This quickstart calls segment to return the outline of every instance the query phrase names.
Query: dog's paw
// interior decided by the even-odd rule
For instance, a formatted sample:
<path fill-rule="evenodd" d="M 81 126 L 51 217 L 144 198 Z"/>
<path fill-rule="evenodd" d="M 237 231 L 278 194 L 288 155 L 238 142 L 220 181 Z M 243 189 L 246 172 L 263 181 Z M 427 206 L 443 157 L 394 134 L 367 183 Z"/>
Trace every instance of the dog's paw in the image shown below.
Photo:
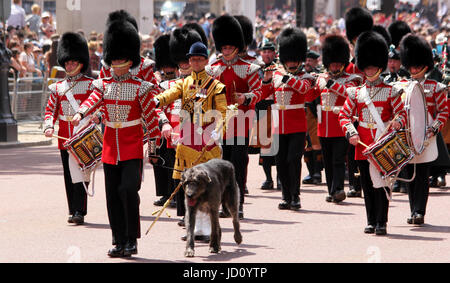
<path fill-rule="evenodd" d="M 187 257 L 194 257 L 195 252 L 194 251 L 193 249 L 189 248 L 185 250 L 184 256 Z"/>
<path fill-rule="evenodd" d="M 235 241 L 239 246 L 242 242 L 242 235 L 240 233 L 236 233 L 234 236 Z"/>
<path fill-rule="evenodd" d="M 214 253 L 216 254 L 220 252 L 221 250 L 221 248 L 219 247 L 210 247 L 209 251 L 210 253 Z"/>

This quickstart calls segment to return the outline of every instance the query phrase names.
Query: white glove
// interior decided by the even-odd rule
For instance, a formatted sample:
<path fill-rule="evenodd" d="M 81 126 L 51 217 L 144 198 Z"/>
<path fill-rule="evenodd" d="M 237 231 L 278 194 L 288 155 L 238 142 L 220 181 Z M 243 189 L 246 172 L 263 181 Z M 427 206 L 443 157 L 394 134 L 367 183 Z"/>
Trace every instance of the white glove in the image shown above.
<path fill-rule="evenodd" d="M 221 137 L 221 135 L 215 130 L 211 133 L 211 137 L 214 141 L 218 141 Z"/>

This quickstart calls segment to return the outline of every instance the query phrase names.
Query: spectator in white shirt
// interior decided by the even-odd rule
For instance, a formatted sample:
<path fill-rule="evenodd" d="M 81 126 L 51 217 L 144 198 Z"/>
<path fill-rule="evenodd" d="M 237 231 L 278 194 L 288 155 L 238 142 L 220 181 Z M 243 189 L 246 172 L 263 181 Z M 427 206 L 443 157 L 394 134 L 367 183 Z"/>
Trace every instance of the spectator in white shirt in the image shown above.
<path fill-rule="evenodd" d="M 38 74 L 36 75 L 40 77 L 42 76 L 42 72 L 38 69 L 36 68 L 36 64 L 33 52 L 34 45 L 33 44 L 28 42 L 29 43 L 25 43 L 24 48 L 24 52 L 22 52 L 20 56 L 20 60 L 23 66 L 24 67 L 25 67 L 27 71 L 26 73 L 26 77 L 32 77 L 34 72 Z"/>
<path fill-rule="evenodd" d="M 19 27 L 19 29 L 24 28 L 25 26 L 25 18 L 26 16 L 25 11 L 22 7 L 22 0 L 13 0 L 13 2 L 11 6 L 11 12 L 10 16 L 7 21 L 7 26 Z"/>

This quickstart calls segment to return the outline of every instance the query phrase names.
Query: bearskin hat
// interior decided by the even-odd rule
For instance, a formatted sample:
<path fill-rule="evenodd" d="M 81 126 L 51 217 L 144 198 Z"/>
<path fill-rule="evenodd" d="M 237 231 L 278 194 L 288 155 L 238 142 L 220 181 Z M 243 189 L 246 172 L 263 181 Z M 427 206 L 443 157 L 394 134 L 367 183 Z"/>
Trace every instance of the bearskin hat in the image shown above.
<path fill-rule="evenodd" d="M 195 30 L 191 30 L 186 28 L 179 28 L 172 31 L 169 42 L 170 53 L 172 61 L 176 63 L 177 65 L 182 62 L 188 61 L 187 55 L 191 46 L 196 42 L 202 42 L 202 38 Z"/>
<path fill-rule="evenodd" d="M 392 41 L 389 32 L 381 25 L 374 25 L 372 30 L 378 33 L 383 36 L 383 37 L 386 41 L 387 45 L 390 46 Z"/>
<path fill-rule="evenodd" d="M 136 67 L 140 64 L 141 60 L 140 53 L 140 38 L 138 33 L 136 29 L 132 24 L 127 21 L 119 21 L 121 20 L 113 22 L 108 26 L 104 36 L 103 46 L 104 48 L 104 60 L 106 64 L 111 65 L 113 60 L 120 60 L 124 59 L 133 61 L 132 68 Z"/>
<path fill-rule="evenodd" d="M 229 15 L 222 15 L 216 19 L 213 23 L 212 30 L 212 35 L 216 46 L 216 50 L 220 52 L 223 46 L 229 45 L 234 46 L 238 48 L 240 52 L 244 50 L 245 45 L 243 33 L 241 26 L 236 18 Z"/>
<path fill-rule="evenodd" d="M 243 15 L 237 15 L 235 16 L 234 16 L 238 21 L 242 29 L 244 40 L 246 46 L 250 46 L 252 44 L 253 40 L 253 24 L 251 20 L 247 17 Z"/>
<path fill-rule="evenodd" d="M 188 23 L 181 27 L 189 30 L 193 30 L 197 32 L 201 37 L 202 40 L 201 40 L 203 44 L 208 47 L 208 38 L 203 28 L 197 23 Z"/>
<path fill-rule="evenodd" d="M 396 48 L 400 46 L 399 45 L 403 37 L 408 34 L 412 32 L 409 26 L 406 22 L 402 21 L 394 21 L 388 28 L 392 41 L 392 44 L 394 44 Z"/>
<path fill-rule="evenodd" d="M 369 11 L 360 7 L 354 7 L 347 11 L 345 15 L 345 19 L 346 33 L 347 38 L 351 43 L 363 32 L 371 30 L 373 26 L 373 20 L 372 16 Z"/>
<path fill-rule="evenodd" d="M 374 66 L 378 67 L 383 70 L 385 70 L 387 66 L 388 60 L 388 47 L 385 40 L 381 35 L 376 32 L 372 31 L 368 31 L 363 33 L 359 36 L 357 41 L 355 50 L 356 64 L 359 70 L 363 71 L 366 68 L 370 66 Z"/>
<path fill-rule="evenodd" d="M 57 60 L 59 65 L 64 68 L 66 62 L 72 60 L 77 61 L 82 64 L 83 64 L 83 68 L 81 70 L 82 73 L 88 69 L 90 60 L 89 59 L 89 54 L 88 45 L 84 37 L 77 33 L 67 32 L 62 35 L 59 41 L 57 51 Z"/>
<path fill-rule="evenodd" d="M 296 28 L 287 28 L 283 30 L 279 36 L 278 40 L 279 46 L 279 58 L 281 63 L 285 63 L 289 61 L 299 62 L 299 61 L 303 62 L 306 60 L 307 46 L 307 41 L 306 36 L 300 29 L 295 27 Z"/>
<path fill-rule="evenodd" d="M 128 11 L 122 10 L 118 10 L 113 12 L 108 15 L 107 23 L 106 25 L 108 26 L 115 21 L 127 21 L 133 25 L 136 29 L 138 31 L 139 31 L 136 19 L 127 12 Z"/>
<path fill-rule="evenodd" d="M 411 67 L 428 66 L 428 71 L 432 70 L 434 66 L 432 49 L 429 43 L 422 37 L 416 35 L 410 34 L 403 38 L 400 44 L 400 56 L 402 64 L 407 70 Z"/>
<path fill-rule="evenodd" d="M 170 34 L 166 34 L 159 36 L 154 43 L 155 61 L 155 69 L 160 70 L 164 67 L 173 67 L 177 68 L 177 64 L 171 60 L 169 44 L 170 36 Z"/>
<path fill-rule="evenodd" d="M 328 68 L 331 63 L 343 63 L 346 68 L 349 63 L 350 59 L 350 50 L 348 42 L 343 36 L 337 35 L 330 35 L 326 37 L 322 46 L 322 60 L 325 67 Z"/>

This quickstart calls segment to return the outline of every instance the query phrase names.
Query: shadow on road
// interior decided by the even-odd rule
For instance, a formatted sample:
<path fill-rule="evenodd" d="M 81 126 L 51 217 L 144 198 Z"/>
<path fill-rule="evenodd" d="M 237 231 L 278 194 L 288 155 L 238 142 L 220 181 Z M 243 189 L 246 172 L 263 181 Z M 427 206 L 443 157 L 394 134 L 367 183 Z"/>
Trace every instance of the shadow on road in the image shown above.
<path fill-rule="evenodd" d="M 210 254 L 209 256 L 205 257 L 200 256 L 198 257 L 204 259 L 204 261 L 219 262 L 226 262 L 234 260 L 232 259 L 240 258 L 248 256 L 252 256 L 256 254 L 251 252 L 250 252 L 242 248 L 246 245 L 242 245 L 234 251 L 231 252 L 222 250 L 219 254 Z M 227 246 L 227 244 L 228 243 L 222 243 L 222 246 Z"/>
<path fill-rule="evenodd" d="M 299 213 L 304 213 L 308 214 L 313 213 L 317 214 L 334 215 L 355 215 L 354 213 L 350 213 L 338 212 L 331 211 L 315 210 L 306 210 L 302 209 L 297 212 Z"/>
<path fill-rule="evenodd" d="M 444 233 L 450 233 L 450 226 L 438 226 L 426 224 L 422 225 L 422 226 L 411 229 L 411 231 L 420 232 L 427 232 Z"/>
<path fill-rule="evenodd" d="M 253 224 L 261 224 L 278 225 L 282 225 L 297 224 L 301 224 L 301 222 L 285 221 L 276 220 L 268 219 L 256 219 L 245 218 L 239 222 Z"/>
<path fill-rule="evenodd" d="M 422 241 L 443 241 L 444 239 L 445 238 L 431 237 L 427 237 L 411 235 L 392 234 L 387 233 L 389 234 L 386 236 L 390 239 L 399 240 L 403 240 Z"/>

